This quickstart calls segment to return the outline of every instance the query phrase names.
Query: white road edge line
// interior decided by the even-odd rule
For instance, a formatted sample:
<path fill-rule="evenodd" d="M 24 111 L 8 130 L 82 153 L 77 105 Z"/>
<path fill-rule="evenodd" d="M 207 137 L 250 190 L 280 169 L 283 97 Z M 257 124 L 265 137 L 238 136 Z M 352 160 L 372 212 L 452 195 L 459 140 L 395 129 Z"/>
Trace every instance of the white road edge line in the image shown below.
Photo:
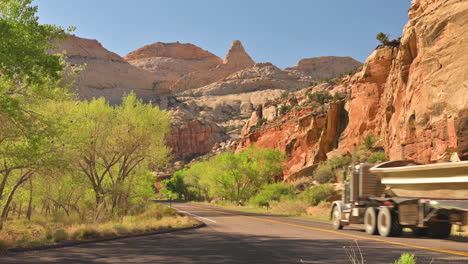
<path fill-rule="evenodd" d="M 213 222 L 214 223 L 216 223 L 216 221 L 208 218 L 203 217 L 187 212 L 182 210 L 176 209 L 178 211 L 182 213 L 186 214 L 202 219 Z"/>

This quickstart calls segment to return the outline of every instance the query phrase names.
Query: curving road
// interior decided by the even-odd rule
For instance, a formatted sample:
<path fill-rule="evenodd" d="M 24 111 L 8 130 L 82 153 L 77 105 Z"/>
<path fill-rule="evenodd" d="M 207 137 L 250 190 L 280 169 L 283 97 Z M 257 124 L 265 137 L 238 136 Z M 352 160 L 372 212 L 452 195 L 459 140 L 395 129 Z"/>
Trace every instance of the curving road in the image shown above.
<path fill-rule="evenodd" d="M 164 234 L 118 240 L 58 249 L 20 253 L 13 253 L 0 257 L 0 263 L 350 263 L 349 256 L 354 256 L 360 260 L 362 256 L 366 263 L 391 263 L 406 251 L 415 254 L 420 263 L 468 263 L 468 242 L 461 242 L 411 237 L 408 233 L 399 238 L 383 238 L 379 236 L 371 236 L 359 229 L 348 228 L 342 231 L 335 231 L 327 223 L 227 210 L 210 206 L 177 202 L 173 207 L 200 220 L 208 225 L 204 228 Z"/>

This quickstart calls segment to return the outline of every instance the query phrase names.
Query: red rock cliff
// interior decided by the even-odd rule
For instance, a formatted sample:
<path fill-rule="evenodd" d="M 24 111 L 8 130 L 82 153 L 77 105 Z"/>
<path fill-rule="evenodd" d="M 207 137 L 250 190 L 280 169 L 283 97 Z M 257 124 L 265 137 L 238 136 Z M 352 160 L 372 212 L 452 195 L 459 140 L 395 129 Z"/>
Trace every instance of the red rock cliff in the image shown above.
<path fill-rule="evenodd" d="M 350 123 L 344 134 L 341 146 L 349 150 L 366 135 L 371 133 L 384 139 L 385 149 L 390 159 L 405 158 L 427 163 L 437 160 L 446 152 L 458 151 L 459 156 L 467 158 L 467 126 L 468 82 L 466 76 L 468 69 L 468 18 L 468 2 L 456 0 L 414 0 L 408 13 L 410 18 L 404 29 L 400 46 L 396 48 L 384 47 L 375 51 L 368 59 L 361 73 L 356 75 L 351 86 L 352 99 L 348 104 Z"/>

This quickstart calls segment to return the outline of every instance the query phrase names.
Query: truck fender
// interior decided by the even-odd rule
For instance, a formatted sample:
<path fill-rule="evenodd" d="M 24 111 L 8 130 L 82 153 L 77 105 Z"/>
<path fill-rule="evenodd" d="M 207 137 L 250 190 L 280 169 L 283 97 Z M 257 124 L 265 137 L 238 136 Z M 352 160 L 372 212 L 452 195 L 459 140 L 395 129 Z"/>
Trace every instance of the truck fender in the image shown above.
<path fill-rule="evenodd" d="M 345 203 L 345 202 L 341 200 L 336 200 L 338 201 L 334 201 L 332 204 L 329 217 L 332 218 L 332 216 L 333 210 L 335 206 L 339 208 L 340 212 L 344 212 L 343 211 L 350 208 L 350 205 Z"/>

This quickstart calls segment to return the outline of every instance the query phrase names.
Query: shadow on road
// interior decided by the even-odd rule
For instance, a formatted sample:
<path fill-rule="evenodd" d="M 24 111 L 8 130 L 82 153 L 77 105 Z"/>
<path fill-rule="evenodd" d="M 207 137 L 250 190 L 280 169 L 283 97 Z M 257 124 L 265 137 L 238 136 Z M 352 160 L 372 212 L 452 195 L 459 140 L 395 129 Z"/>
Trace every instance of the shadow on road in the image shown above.
<path fill-rule="evenodd" d="M 346 251 L 356 252 L 356 257 L 360 258 L 360 250 L 367 263 L 391 263 L 405 252 L 415 252 L 410 249 L 405 251 L 383 244 L 373 243 L 369 241 L 359 241 L 358 248 L 353 240 L 345 239 L 338 241 L 332 239 L 328 240 L 301 239 L 272 236 L 255 236 L 216 232 L 209 228 L 185 231 L 174 233 L 127 239 L 102 243 L 91 244 L 74 247 L 42 251 L 10 254 L 0 257 L 0 263 L 156 263 L 349 263 Z M 467 258 L 453 256 L 441 257 L 429 251 L 415 251 L 420 263 L 467 263 Z"/>

